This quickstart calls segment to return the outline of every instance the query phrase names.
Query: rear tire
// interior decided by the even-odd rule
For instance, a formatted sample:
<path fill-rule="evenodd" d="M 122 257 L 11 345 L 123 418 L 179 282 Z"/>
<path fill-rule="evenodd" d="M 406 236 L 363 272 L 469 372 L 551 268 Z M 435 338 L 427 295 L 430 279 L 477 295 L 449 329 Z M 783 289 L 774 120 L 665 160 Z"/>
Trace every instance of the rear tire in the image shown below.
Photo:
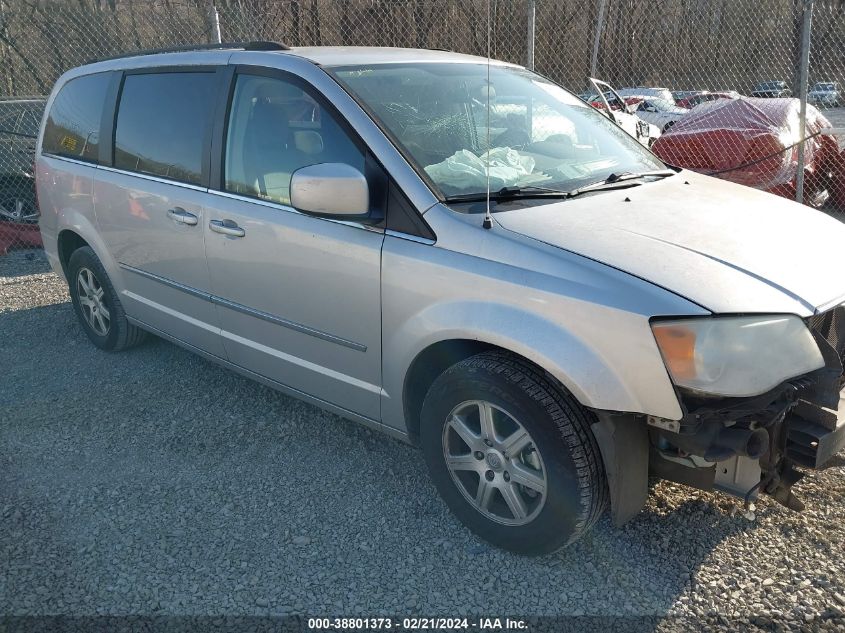
<path fill-rule="evenodd" d="M 430 474 L 437 488 L 450 509 L 470 530 L 498 547 L 524 555 L 544 555 L 574 542 L 594 525 L 607 505 L 608 494 L 600 453 L 590 428 L 592 419 L 589 413 L 537 368 L 507 352 L 493 351 L 476 355 L 450 367 L 434 381 L 422 406 L 420 439 Z"/>
<path fill-rule="evenodd" d="M 117 294 L 101 262 L 92 249 L 86 245 L 74 251 L 70 256 L 67 267 L 67 274 L 69 289 L 75 312 L 86 334 L 95 346 L 106 351 L 120 351 L 137 345 L 145 339 L 147 333 L 128 321 Z"/>

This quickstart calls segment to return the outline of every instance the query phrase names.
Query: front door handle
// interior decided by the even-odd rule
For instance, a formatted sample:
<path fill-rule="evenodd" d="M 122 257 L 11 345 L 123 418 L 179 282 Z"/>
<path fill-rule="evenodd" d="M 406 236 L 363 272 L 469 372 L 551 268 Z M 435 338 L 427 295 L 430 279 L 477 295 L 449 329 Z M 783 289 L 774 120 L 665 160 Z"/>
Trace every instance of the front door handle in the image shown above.
<path fill-rule="evenodd" d="M 228 220 L 211 220 L 209 225 L 211 230 L 218 233 L 232 237 L 244 237 L 245 233 L 245 230 L 237 225 L 234 221 L 226 219 Z"/>
<path fill-rule="evenodd" d="M 193 226 L 197 224 L 198 220 L 197 216 L 180 207 L 175 207 L 167 211 L 168 217 L 178 223 Z"/>

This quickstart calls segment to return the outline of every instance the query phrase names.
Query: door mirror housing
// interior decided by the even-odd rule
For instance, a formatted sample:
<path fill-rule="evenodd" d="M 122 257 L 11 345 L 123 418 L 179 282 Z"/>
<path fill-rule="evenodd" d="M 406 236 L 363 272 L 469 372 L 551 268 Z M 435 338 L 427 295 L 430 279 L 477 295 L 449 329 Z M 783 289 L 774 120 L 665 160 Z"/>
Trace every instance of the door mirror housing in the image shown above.
<path fill-rule="evenodd" d="M 299 211 L 318 216 L 349 220 L 366 220 L 369 215 L 369 187 L 366 178 L 360 171 L 349 165 L 342 163 L 323 163 L 303 167 L 295 171 L 291 177 L 290 192 L 291 205 Z"/>

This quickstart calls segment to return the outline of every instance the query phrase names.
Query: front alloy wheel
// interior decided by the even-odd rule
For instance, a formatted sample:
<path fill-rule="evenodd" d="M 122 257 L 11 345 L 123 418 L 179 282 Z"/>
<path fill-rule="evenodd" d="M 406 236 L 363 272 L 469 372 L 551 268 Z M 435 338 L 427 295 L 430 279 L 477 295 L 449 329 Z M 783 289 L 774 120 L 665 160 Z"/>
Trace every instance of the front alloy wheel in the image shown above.
<path fill-rule="evenodd" d="M 454 364 L 434 380 L 424 400 L 420 418 L 420 441 L 433 483 L 453 513 L 472 531 L 497 546 L 522 554 L 534 555 L 552 552 L 574 541 L 594 524 L 607 505 L 607 488 L 599 451 L 590 427 L 595 418 L 548 375 L 521 358 L 499 350 L 483 352 Z"/>
<path fill-rule="evenodd" d="M 488 519 L 507 525 L 523 525 L 531 522 L 541 511 L 545 500 L 547 485 L 542 458 L 529 433 L 513 416 L 488 401 L 479 400 L 461 403 L 449 414 L 443 433 L 443 447 L 445 462 L 456 485 L 469 503 Z"/>

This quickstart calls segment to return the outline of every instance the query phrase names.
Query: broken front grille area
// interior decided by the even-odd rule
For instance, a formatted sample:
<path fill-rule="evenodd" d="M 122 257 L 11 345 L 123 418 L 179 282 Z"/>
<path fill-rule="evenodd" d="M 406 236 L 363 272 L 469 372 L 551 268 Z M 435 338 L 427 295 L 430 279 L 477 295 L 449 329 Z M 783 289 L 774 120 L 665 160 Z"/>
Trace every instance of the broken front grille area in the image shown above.
<path fill-rule="evenodd" d="M 806 323 L 819 341 L 820 348 L 829 347 L 821 350 L 826 362 L 826 367 L 814 384 L 800 391 L 799 400 L 787 418 L 788 432 L 787 453 L 799 465 L 812 468 L 819 468 L 841 449 L 845 440 L 845 412 L 843 408 L 843 396 L 845 392 L 845 373 L 842 368 L 845 363 L 845 303 L 833 309 L 809 318 Z"/>
<path fill-rule="evenodd" d="M 833 309 L 818 315 L 814 315 L 808 319 L 808 324 L 811 330 L 826 340 L 836 352 L 841 362 L 845 365 L 845 303 Z"/>

